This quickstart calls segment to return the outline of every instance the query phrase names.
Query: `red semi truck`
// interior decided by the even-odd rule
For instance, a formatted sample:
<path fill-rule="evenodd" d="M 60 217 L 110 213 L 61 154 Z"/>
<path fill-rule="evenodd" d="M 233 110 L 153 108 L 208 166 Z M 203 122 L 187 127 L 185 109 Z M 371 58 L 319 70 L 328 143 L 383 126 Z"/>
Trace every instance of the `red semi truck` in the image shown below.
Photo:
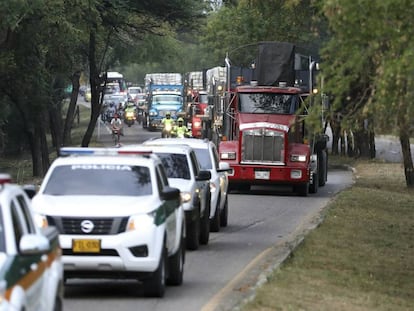
<path fill-rule="evenodd" d="M 234 67 L 226 56 L 227 78 L 227 90 L 222 99 L 217 101 L 216 114 L 221 116 L 219 127 L 220 136 L 218 140 L 220 160 L 228 162 L 234 171 L 229 177 L 230 189 L 249 190 L 252 185 L 266 185 L 273 184 L 290 185 L 296 193 L 302 196 L 317 192 L 319 186 L 325 185 L 327 178 L 328 160 L 327 143 L 328 137 L 322 133 L 311 133 L 305 122 L 307 110 L 312 101 L 308 98 L 312 93 L 315 62 L 310 58 L 296 52 L 296 48 L 293 44 L 282 42 L 264 42 L 258 44 L 257 55 L 254 64 L 251 68 Z"/>

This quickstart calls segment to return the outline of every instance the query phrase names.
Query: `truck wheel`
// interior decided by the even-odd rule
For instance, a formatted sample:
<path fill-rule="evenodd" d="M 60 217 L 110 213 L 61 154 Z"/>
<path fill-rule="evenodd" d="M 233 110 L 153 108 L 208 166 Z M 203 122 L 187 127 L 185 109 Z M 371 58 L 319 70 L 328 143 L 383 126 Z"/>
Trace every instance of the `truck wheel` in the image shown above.
<path fill-rule="evenodd" d="M 200 220 L 201 223 L 200 228 L 200 244 L 207 245 L 209 240 L 210 228 L 210 218 L 209 220 L 211 205 L 210 196 L 209 194 L 209 198 L 206 202 L 206 207 L 205 207 L 203 216 Z"/>
<path fill-rule="evenodd" d="M 167 280 L 167 284 L 170 285 L 177 286 L 182 284 L 183 280 L 184 267 L 185 255 L 185 244 L 184 246 L 185 241 L 184 236 L 182 231 L 181 235 L 180 244 L 175 254 L 170 257 L 169 260 L 169 267 Z"/>
<path fill-rule="evenodd" d="M 167 253 L 165 245 L 163 245 L 163 251 L 162 251 L 159 264 L 157 268 L 153 273 L 150 279 L 146 280 L 144 283 L 144 295 L 147 297 L 156 297 L 160 298 L 164 296 L 166 283 L 165 284 L 166 275 Z"/>
<path fill-rule="evenodd" d="M 215 213 L 212 219 L 210 219 L 210 231 L 213 232 L 219 232 L 220 228 L 220 197 L 219 195 L 216 206 Z"/>
<path fill-rule="evenodd" d="M 223 209 L 220 214 L 220 224 L 222 227 L 226 227 L 228 224 L 228 199 L 226 195 L 225 203 Z"/>
<path fill-rule="evenodd" d="M 199 248 L 200 230 L 200 214 L 199 209 L 198 207 L 198 212 L 195 218 L 188 222 L 187 230 L 186 234 L 186 245 L 187 249 L 192 250 L 196 250 Z"/>

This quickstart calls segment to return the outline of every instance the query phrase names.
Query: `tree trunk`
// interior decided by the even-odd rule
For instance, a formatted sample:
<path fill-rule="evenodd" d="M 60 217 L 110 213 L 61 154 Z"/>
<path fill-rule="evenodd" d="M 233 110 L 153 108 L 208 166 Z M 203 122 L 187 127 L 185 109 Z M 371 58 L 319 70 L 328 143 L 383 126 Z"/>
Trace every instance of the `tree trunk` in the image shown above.
<path fill-rule="evenodd" d="M 89 61 L 90 73 L 91 95 L 91 114 L 89 124 L 84 136 L 82 140 L 82 147 L 88 147 L 91 139 L 100 113 L 101 107 L 100 97 L 101 91 L 101 83 L 100 72 L 98 69 L 96 61 L 96 36 L 94 30 L 90 30 L 89 51 Z"/>
<path fill-rule="evenodd" d="M 73 121 L 74 123 L 77 101 L 77 96 L 78 98 L 80 84 L 79 80 L 81 75 L 81 73 L 79 70 L 72 75 L 72 87 L 73 85 L 69 106 L 67 112 L 66 117 L 63 134 L 63 140 L 62 138 L 63 144 L 64 146 L 68 146 L 72 144 L 71 135 L 71 130 L 73 126 Z"/>
<path fill-rule="evenodd" d="M 332 154 L 334 155 L 338 155 L 339 153 L 339 143 L 341 135 L 341 122 L 339 114 L 335 114 L 333 118 L 331 118 L 330 124 L 332 132 Z"/>
<path fill-rule="evenodd" d="M 406 181 L 406 185 L 411 188 L 414 187 L 414 172 L 412 156 L 408 130 L 407 128 L 400 128 L 400 140 L 402 151 L 403 160 L 405 177 Z"/>

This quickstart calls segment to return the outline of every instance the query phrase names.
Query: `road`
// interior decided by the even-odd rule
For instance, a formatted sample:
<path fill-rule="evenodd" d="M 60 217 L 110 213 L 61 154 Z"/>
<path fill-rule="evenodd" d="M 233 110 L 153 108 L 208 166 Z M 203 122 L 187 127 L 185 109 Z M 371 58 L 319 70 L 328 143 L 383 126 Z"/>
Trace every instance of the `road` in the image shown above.
<path fill-rule="evenodd" d="M 187 252 L 183 285 L 178 287 L 168 287 L 164 298 L 160 299 L 144 298 L 140 284 L 132 281 L 70 280 L 65 288 L 64 310 L 68 311 L 75 310 L 115 310 L 119 311 L 130 310 L 170 310 L 195 311 L 232 310 L 253 293 L 256 285 L 263 279 L 263 273 L 284 259 L 307 231 L 313 228 L 320 220 L 320 213 L 335 194 L 352 184 L 352 173 L 348 171 L 330 170 L 327 184 L 317 194 L 306 197 L 299 197 L 293 194 L 290 189 L 274 187 L 253 187 L 249 193 L 235 193 L 229 195 L 229 226 L 216 233 L 211 233 L 209 244 L 196 251 Z M 138 143 L 149 138 L 159 136 L 160 132 L 148 132 L 137 124 L 125 129 L 125 135 L 121 139 L 122 144 Z M 110 132 L 102 123 L 99 130 L 100 140 L 111 145 Z"/>

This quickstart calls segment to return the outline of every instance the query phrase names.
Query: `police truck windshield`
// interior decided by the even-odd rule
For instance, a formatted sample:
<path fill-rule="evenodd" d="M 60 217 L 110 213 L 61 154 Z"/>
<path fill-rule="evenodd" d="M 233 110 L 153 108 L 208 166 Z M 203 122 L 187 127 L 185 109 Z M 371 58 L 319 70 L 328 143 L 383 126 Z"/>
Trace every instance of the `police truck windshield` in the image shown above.
<path fill-rule="evenodd" d="M 140 196 L 152 194 L 152 186 L 150 172 L 148 167 L 133 166 L 127 165 L 99 164 L 78 164 L 76 165 L 69 165 L 59 166 L 54 169 L 44 190 L 43 194 L 52 195 L 79 195 L 120 196 Z"/>

